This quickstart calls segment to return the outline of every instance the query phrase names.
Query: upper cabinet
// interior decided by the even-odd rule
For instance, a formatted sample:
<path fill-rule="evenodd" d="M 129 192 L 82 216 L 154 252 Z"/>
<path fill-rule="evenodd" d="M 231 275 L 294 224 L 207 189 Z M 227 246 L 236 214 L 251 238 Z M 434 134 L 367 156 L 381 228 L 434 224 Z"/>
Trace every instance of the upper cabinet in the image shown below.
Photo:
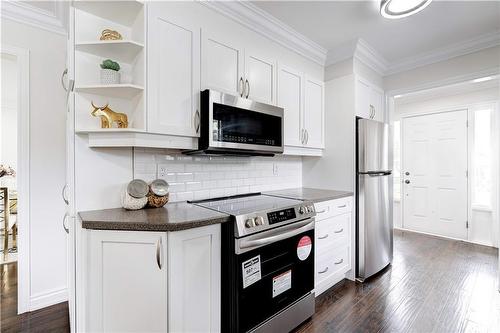
<path fill-rule="evenodd" d="M 202 44 L 201 48 L 202 58 L 202 62 L 201 89 L 212 89 L 233 95 L 242 95 L 244 91 L 244 49 L 234 41 L 229 41 L 222 38 L 222 36 L 216 37 L 204 30 L 202 33 Z"/>
<path fill-rule="evenodd" d="M 152 2 L 149 9 L 148 26 L 148 132 L 164 134 L 195 137 L 199 136 L 200 114 L 199 108 L 200 76 L 200 27 L 179 15 L 173 14 L 163 2 Z"/>
<path fill-rule="evenodd" d="M 269 104 L 275 104 L 276 100 L 275 96 L 276 92 L 276 62 L 256 54 L 249 49 L 245 49 L 240 45 L 241 41 L 226 39 L 221 36 L 217 37 L 206 31 L 202 31 L 202 89 L 211 89 Z"/>
<path fill-rule="evenodd" d="M 366 80 L 356 75 L 355 88 L 355 97 L 356 115 L 363 118 L 367 119 L 371 119 L 383 122 L 385 118 L 384 113 L 385 108 L 384 97 L 384 91 L 378 87 Z"/>
<path fill-rule="evenodd" d="M 284 108 L 284 123 L 285 131 L 284 135 L 285 153 L 289 154 L 306 155 L 321 155 L 321 150 L 324 146 L 324 85 L 322 81 L 316 80 L 309 77 L 303 73 L 280 64 L 278 72 L 278 94 L 277 105 Z"/>
<path fill-rule="evenodd" d="M 304 93 L 305 100 L 304 115 L 305 145 L 310 148 L 324 148 L 324 84 L 323 82 L 306 77 L 305 82 L 305 95 Z"/>

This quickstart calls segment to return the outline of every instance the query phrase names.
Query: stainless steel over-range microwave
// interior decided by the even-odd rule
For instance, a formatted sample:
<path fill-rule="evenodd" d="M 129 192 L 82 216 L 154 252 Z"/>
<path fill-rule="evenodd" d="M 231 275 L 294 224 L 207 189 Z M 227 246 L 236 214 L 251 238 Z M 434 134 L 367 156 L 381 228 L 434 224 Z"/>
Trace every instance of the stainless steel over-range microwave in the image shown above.
<path fill-rule="evenodd" d="M 184 152 L 188 154 L 195 154 L 267 156 L 283 153 L 283 135 L 284 131 L 283 108 L 253 101 L 248 99 L 212 90 L 205 90 L 201 92 L 200 133 L 198 150 Z"/>

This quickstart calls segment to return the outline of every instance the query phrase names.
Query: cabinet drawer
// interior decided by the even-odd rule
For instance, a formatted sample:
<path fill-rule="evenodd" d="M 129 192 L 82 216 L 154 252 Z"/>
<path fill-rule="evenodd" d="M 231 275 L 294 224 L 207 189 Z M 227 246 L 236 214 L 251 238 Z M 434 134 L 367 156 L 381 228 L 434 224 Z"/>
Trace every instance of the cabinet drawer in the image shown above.
<path fill-rule="evenodd" d="M 338 215 L 350 212 L 352 211 L 352 197 L 346 197 L 339 199 L 321 202 L 315 204 L 316 216 L 316 221 L 320 221 L 327 218 Z"/>
<path fill-rule="evenodd" d="M 343 244 L 348 243 L 350 233 L 351 221 L 351 214 L 347 213 L 320 221 L 316 223 L 315 233 L 316 243 L 316 251 L 320 252 L 325 249 L 329 247 L 334 247 Z"/>
<path fill-rule="evenodd" d="M 351 268 L 350 255 L 350 246 L 346 245 L 328 249 L 323 252 L 317 252 L 315 270 L 315 285 L 319 284 L 322 280 L 326 279 L 335 274 L 343 274 L 347 272 Z"/>

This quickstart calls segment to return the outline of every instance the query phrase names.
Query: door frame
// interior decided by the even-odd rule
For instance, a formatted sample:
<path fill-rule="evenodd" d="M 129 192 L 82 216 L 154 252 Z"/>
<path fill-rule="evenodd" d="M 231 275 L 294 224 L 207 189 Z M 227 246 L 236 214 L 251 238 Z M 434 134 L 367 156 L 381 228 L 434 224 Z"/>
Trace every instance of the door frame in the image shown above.
<path fill-rule="evenodd" d="M 8 45 L 2 44 L 0 49 L 2 54 L 7 54 L 16 57 L 18 67 L 17 126 L 17 134 L 18 138 L 17 151 L 18 156 L 17 185 L 18 198 L 22 198 L 18 202 L 18 238 L 17 242 L 18 252 L 17 272 L 18 290 L 18 314 L 26 312 L 30 310 L 30 270 L 31 258 L 30 235 L 30 222 L 31 218 L 30 213 L 30 93 L 29 86 L 30 64 L 30 50 Z"/>
<path fill-rule="evenodd" d="M 471 151 L 469 146 L 470 142 L 471 127 L 469 126 L 471 115 L 471 108 L 469 104 L 468 106 L 431 110 L 424 112 L 414 112 L 402 115 L 400 122 L 400 154 L 401 172 L 405 171 L 404 158 L 404 143 L 403 139 L 404 127 L 404 121 L 405 119 L 436 114 L 455 112 L 462 111 L 466 111 L 467 115 L 466 142 L 467 168 L 467 221 L 468 225 L 466 228 L 466 239 L 455 238 L 428 232 L 414 231 L 421 233 L 436 236 L 465 241 L 469 241 L 470 220 L 472 220 L 471 193 L 470 171 L 471 169 Z M 400 199 L 401 207 L 401 228 L 406 230 L 404 218 L 405 201 L 405 197 L 403 194 L 403 188 L 401 182 L 401 195 Z M 401 181 L 404 179 L 403 175 L 401 173 Z M 485 102 L 480 104 L 486 104 Z M 414 230 L 408 229 L 406 229 L 412 231 Z"/>

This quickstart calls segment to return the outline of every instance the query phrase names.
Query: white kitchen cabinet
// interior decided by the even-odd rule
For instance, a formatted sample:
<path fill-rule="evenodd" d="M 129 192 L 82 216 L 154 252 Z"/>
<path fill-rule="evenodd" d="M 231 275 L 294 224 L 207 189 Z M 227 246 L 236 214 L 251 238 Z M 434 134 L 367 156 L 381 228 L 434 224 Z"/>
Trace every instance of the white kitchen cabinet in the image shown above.
<path fill-rule="evenodd" d="M 245 94 L 249 99 L 268 104 L 276 105 L 276 63 L 274 60 L 259 56 L 252 53 L 248 50 L 246 50 L 245 63 Z"/>
<path fill-rule="evenodd" d="M 170 14 L 168 3 L 158 2 L 149 3 L 148 33 L 148 132 L 163 134 L 194 137 L 199 136 L 200 113 L 199 108 L 200 74 L 200 27 L 196 24 L 187 19 L 183 19 L 181 15 Z"/>
<path fill-rule="evenodd" d="M 202 89 L 213 89 L 218 91 L 268 104 L 276 104 L 276 63 L 273 59 L 269 59 L 261 56 L 249 49 L 244 49 L 239 40 L 232 40 L 223 36 L 217 36 L 206 31 L 202 31 L 202 79 Z"/>
<path fill-rule="evenodd" d="M 278 98 L 277 105 L 284 108 L 284 144 L 287 146 L 302 146 L 303 133 L 302 122 L 303 98 L 303 76 L 300 72 L 280 64 L 278 72 Z"/>
<path fill-rule="evenodd" d="M 201 59 L 202 64 L 201 81 L 202 90 L 208 89 L 212 89 L 233 95 L 242 95 L 244 90 L 244 51 L 237 41 L 226 40 L 222 37 L 213 35 L 209 32 L 203 29 L 202 34 Z"/>
<path fill-rule="evenodd" d="M 166 260 L 167 248 L 167 234 L 159 232 L 139 232 L 90 230 L 89 234 L 88 251 L 89 255 L 87 271 L 88 281 L 86 311 L 88 318 L 86 330 L 94 332 L 167 332 L 167 264 Z"/>
<path fill-rule="evenodd" d="M 368 119 L 372 119 L 383 122 L 385 118 L 384 115 L 385 112 L 384 107 L 384 91 L 363 78 L 356 76 L 355 87 L 355 99 L 356 115 L 363 118 Z"/>
<path fill-rule="evenodd" d="M 324 83 L 321 81 L 315 80 L 306 76 L 305 81 L 305 91 L 304 95 L 305 101 L 303 120 L 304 119 L 305 141 L 304 146 L 311 148 L 324 148 Z"/>
<path fill-rule="evenodd" d="M 336 284 L 345 278 L 347 273 L 352 269 L 353 256 L 352 249 L 354 245 L 352 237 L 353 223 L 353 217 L 352 208 L 353 200 L 351 196 L 339 199 L 315 203 L 316 216 L 315 235 L 315 291 L 316 297 Z"/>
<path fill-rule="evenodd" d="M 220 262 L 221 258 L 220 225 L 213 225 L 204 227 L 169 233 L 168 238 L 169 247 L 168 264 L 168 270 L 169 292 L 168 296 L 169 308 L 169 332 L 220 332 Z"/>

